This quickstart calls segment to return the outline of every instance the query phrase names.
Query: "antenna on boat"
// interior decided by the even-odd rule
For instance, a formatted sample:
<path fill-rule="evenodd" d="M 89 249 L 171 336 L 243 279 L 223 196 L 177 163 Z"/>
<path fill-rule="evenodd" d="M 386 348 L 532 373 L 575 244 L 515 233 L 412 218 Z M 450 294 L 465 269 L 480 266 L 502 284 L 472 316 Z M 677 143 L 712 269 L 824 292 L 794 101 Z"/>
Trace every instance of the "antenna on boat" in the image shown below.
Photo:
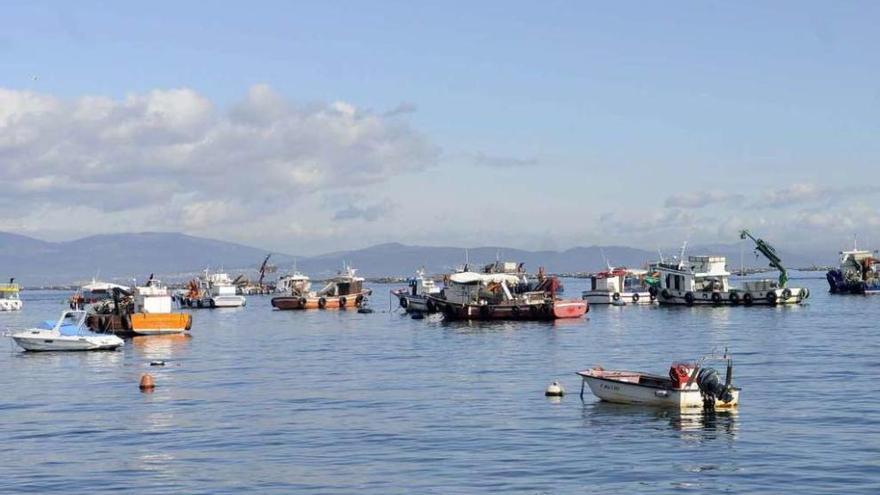
<path fill-rule="evenodd" d="M 658 254 L 660 263 L 664 263 L 664 259 L 660 248 L 658 245 L 657 250 Z"/>
<path fill-rule="evenodd" d="M 679 258 L 679 267 L 683 266 L 684 264 L 684 258 L 688 242 L 689 241 L 685 240 L 680 251 Z"/>
<path fill-rule="evenodd" d="M 604 261 L 608 271 L 610 272 L 612 271 L 612 267 L 609 261 L 604 252 L 604 248 L 600 247 L 600 253 Z"/>

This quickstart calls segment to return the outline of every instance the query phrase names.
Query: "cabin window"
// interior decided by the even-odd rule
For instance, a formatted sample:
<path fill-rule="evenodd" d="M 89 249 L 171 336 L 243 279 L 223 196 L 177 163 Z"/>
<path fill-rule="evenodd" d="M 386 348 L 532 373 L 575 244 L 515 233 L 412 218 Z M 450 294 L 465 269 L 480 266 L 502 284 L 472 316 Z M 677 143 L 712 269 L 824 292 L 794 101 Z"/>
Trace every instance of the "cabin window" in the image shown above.
<path fill-rule="evenodd" d="M 666 286 L 667 288 L 671 288 L 672 286 L 671 279 L 672 275 L 668 274 L 666 277 Z"/>
<path fill-rule="evenodd" d="M 681 281 L 682 277 L 678 275 L 676 275 L 675 278 L 675 290 L 681 290 Z"/>

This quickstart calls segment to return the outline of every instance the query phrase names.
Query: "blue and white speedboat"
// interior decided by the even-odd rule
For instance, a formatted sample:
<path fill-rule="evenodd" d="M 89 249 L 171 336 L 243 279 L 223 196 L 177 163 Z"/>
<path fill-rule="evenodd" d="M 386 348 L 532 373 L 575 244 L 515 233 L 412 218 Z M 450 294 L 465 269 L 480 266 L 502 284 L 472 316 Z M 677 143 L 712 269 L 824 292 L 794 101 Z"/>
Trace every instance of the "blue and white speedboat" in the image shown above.
<path fill-rule="evenodd" d="M 9 335 L 19 346 L 28 351 L 80 351 L 103 350 L 114 350 L 124 345 L 124 341 L 116 335 L 95 333 L 90 331 L 85 324 L 87 312 L 83 310 L 68 310 L 63 312 L 57 323 L 49 320 L 42 323 L 39 327 L 25 330 Z"/>

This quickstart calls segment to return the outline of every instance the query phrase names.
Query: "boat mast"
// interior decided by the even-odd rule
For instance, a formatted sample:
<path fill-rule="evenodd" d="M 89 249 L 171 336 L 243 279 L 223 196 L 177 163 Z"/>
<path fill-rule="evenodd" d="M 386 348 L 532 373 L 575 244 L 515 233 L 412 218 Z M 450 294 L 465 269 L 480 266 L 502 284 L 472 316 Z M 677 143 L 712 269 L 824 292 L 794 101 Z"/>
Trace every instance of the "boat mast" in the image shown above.
<path fill-rule="evenodd" d="M 762 239 L 757 239 L 747 230 L 742 230 L 740 234 L 741 239 L 745 240 L 747 238 L 751 239 L 756 244 L 755 251 L 759 252 L 767 258 L 771 267 L 775 268 L 780 271 L 779 280 L 780 289 L 786 286 L 788 280 L 787 271 L 781 263 L 781 258 L 777 255 L 776 250 Z"/>

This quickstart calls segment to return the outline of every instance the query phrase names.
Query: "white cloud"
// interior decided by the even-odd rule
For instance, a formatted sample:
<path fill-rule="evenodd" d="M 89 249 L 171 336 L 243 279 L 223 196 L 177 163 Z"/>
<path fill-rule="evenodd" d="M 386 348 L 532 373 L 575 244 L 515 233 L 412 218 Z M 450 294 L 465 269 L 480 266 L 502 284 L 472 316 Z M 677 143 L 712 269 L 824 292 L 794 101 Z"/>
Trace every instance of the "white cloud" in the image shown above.
<path fill-rule="evenodd" d="M 2 203 L 28 220 L 27 230 L 59 230 L 70 226 L 53 224 L 58 218 L 52 215 L 39 219 L 28 213 L 45 207 L 55 211 L 88 211 L 91 219 L 107 225 L 154 228 L 205 230 L 231 220 L 259 222 L 267 217 L 277 222 L 315 192 L 346 188 L 363 188 L 405 173 L 422 170 L 435 164 L 441 151 L 399 117 L 389 118 L 341 101 L 324 104 L 296 105 L 264 85 L 256 85 L 226 112 L 192 89 L 155 90 L 118 99 L 96 96 L 64 99 L 49 95 L 0 88 L 0 181 L 6 186 Z M 323 219 L 330 219 L 334 211 L 323 212 Z"/>
<path fill-rule="evenodd" d="M 716 204 L 735 204 L 743 201 L 744 197 L 742 194 L 714 190 L 712 191 L 702 191 L 692 192 L 674 195 L 667 198 L 664 205 L 669 208 L 700 208 Z"/>

